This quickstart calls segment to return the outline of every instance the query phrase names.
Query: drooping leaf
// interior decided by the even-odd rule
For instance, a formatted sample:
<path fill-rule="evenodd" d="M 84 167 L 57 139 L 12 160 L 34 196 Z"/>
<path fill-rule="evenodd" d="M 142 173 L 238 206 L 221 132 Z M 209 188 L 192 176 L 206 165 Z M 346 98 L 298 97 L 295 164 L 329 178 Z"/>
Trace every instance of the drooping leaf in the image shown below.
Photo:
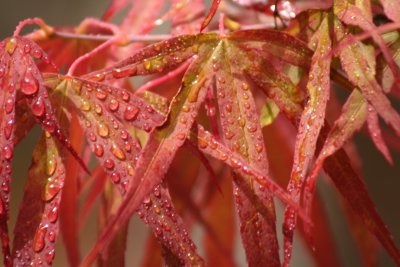
<path fill-rule="evenodd" d="M 290 168 L 282 168 L 282 166 L 292 166 L 293 162 L 294 147 L 295 141 L 295 131 L 290 123 L 282 118 L 278 118 L 274 123 L 264 128 L 264 139 L 266 143 L 266 149 L 271 156 L 269 158 L 271 173 L 275 181 L 277 181 L 282 188 L 287 185 L 290 175 Z M 334 267 L 341 266 L 340 262 L 333 238 L 329 221 L 324 207 L 323 198 L 317 194 L 314 199 L 313 203 L 313 207 L 311 215 L 311 219 L 313 223 L 313 230 L 319 234 L 314 236 L 313 241 L 305 237 L 304 227 L 299 227 L 300 235 L 304 240 L 317 266 L 329 266 Z"/>
<path fill-rule="evenodd" d="M 268 99 L 267 99 L 260 112 L 260 124 L 262 128 L 271 124 L 277 117 L 279 113 L 279 109 L 276 104 L 272 101 Z"/>
<path fill-rule="evenodd" d="M 379 124 L 379 120 L 378 115 L 372 106 L 369 105 L 368 108 L 368 117 L 367 115 L 368 128 L 371 138 L 374 143 L 376 147 L 391 165 L 393 162 L 390 153 L 382 136 L 381 131 Z"/>
<path fill-rule="evenodd" d="M 249 166 L 259 169 L 265 176 L 269 176 L 268 164 L 258 114 L 252 93 L 240 66 L 246 66 L 251 64 L 245 53 L 226 41 L 218 50 L 214 52 L 215 68 L 219 70 L 216 75 L 216 93 L 218 97 L 218 107 L 222 132 L 221 134 L 223 142 L 232 150 L 243 156 Z M 235 201 L 240 220 L 240 230 L 248 264 L 252 266 L 280 266 L 278 242 L 276 236 L 275 215 L 274 205 L 270 191 L 257 187 L 254 177 L 247 175 L 243 176 L 233 170 Z M 255 200 L 258 196 L 259 201 Z"/>
<path fill-rule="evenodd" d="M 62 200 L 60 204 L 60 214 L 61 212 L 60 220 L 61 232 L 64 242 L 66 250 L 67 258 L 71 266 L 78 266 L 81 259 L 81 256 L 79 248 L 79 218 L 72 215 L 77 214 L 78 208 L 78 182 L 79 166 L 71 155 L 67 155 L 65 162 L 66 174 L 67 179 L 64 184 L 64 188 L 62 194 Z M 71 113 L 69 135 L 69 139 L 74 147 L 80 152 L 82 151 L 82 147 L 85 145 L 83 135 L 83 131 L 79 126 L 79 122 L 75 113 Z M 62 123 L 68 120 L 65 119 L 59 122 Z"/>
<path fill-rule="evenodd" d="M 193 0 L 189 2 L 185 2 L 180 0 L 172 0 L 171 3 L 175 10 L 171 10 L 172 14 L 170 15 L 172 16 L 171 20 L 172 28 L 171 33 L 174 35 L 191 34 L 195 34 L 199 32 L 204 29 L 200 29 L 202 21 L 205 11 L 204 0 Z"/>
<path fill-rule="evenodd" d="M 302 113 L 296 139 L 294 159 L 290 180 L 287 189 L 292 196 L 294 200 L 300 202 L 301 191 L 305 180 L 308 169 L 315 152 L 317 139 L 319 135 L 320 130 L 323 125 L 325 116 L 326 106 L 330 93 L 330 67 L 331 57 L 325 58 L 330 51 L 331 47 L 331 42 L 329 34 L 329 18 L 326 14 L 318 30 L 314 36 L 318 43 L 315 53 L 312 59 L 307 88 L 309 95 L 308 101 Z M 290 207 L 285 209 L 285 215 L 283 227 L 284 239 L 284 260 L 283 265 L 288 266 L 290 261 L 293 241 L 293 233 L 296 226 L 296 214 Z"/>
<path fill-rule="evenodd" d="M 372 37 L 379 47 L 388 65 L 394 76 L 396 81 L 400 80 L 399 68 L 396 65 L 390 50 L 385 43 L 382 37 L 378 34 L 375 26 L 372 21 L 372 17 L 370 8 L 369 1 L 365 1 L 369 4 L 362 3 L 357 6 L 350 4 L 345 0 L 335 1 L 334 12 L 340 20 L 347 24 L 352 25 L 358 26 L 367 32 L 371 32 Z M 339 26 L 337 30 L 337 38 L 341 39 L 343 33 L 338 33 L 341 31 Z M 373 69 L 368 70 L 373 77 L 375 73 L 375 68 L 371 68 Z M 375 58 L 369 60 L 370 66 L 372 60 L 375 64 Z M 350 34 L 350 38 L 352 37 Z"/>
<path fill-rule="evenodd" d="M 5 259 L 4 264 L 8 267 L 12 262 L 9 251 L 7 230 L 8 212 L 8 207 L 11 176 L 11 166 L 10 162 L 13 156 L 14 143 L 15 105 L 17 90 L 20 90 L 22 99 L 25 99 L 31 113 L 36 120 L 46 130 L 54 136 L 68 149 L 81 164 L 83 166 L 82 162 L 62 132 L 54 115 L 51 104 L 47 98 L 48 94 L 45 88 L 41 74 L 36 66 L 35 59 L 45 59 L 46 56 L 41 48 L 36 44 L 28 39 L 16 36 L 2 41 L 0 47 L 0 77 L 1 91 L 3 103 L 1 114 L 1 125 L 5 132 L 1 137 L 2 155 L 2 164 L 0 182 L 4 185 L 1 191 L 2 211 L 0 215 L 0 234 L 2 241 Z"/>
<path fill-rule="evenodd" d="M 342 67 L 347 74 L 350 81 L 361 90 L 366 99 L 374 108 L 379 115 L 383 118 L 386 123 L 390 125 L 397 134 L 400 135 L 400 117 L 396 110 L 391 106 L 390 102 L 384 94 L 382 89 L 375 79 L 375 70 L 371 68 L 369 63 L 365 56 L 365 49 L 359 41 L 342 49 L 340 53 L 340 58 Z M 336 39 L 340 40 L 344 37 L 345 31 L 341 22 L 336 19 L 334 21 Z"/>
<path fill-rule="evenodd" d="M 66 170 L 63 161 L 63 153 L 55 138 L 46 133 L 42 135 L 33 153 L 33 160 L 29 172 L 23 200 L 14 231 L 13 254 L 15 266 L 21 266 L 29 264 L 44 266 L 51 266 L 55 255 L 55 244 L 59 229 L 59 223 L 60 205 L 63 187 L 66 174 Z"/>
<path fill-rule="evenodd" d="M 223 192 L 223 196 L 216 191 L 214 191 L 207 207 L 205 216 L 207 220 L 214 229 L 218 239 L 222 244 L 224 250 L 223 252 L 209 235 L 204 238 L 205 254 L 207 266 L 215 266 L 228 267 L 233 265 L 232 261 L 235 251 L 234 245 L 236 240 L 235 233 L 235 221 L 233 193 L 231 180 L 227 172 L 224 172 L 223 177 L 221 180 L 221 187 Z"/>
<path fill-rule="evenodd" d="M 307 182 L 305 187 L 303 196 L 304 200 L 304 204 L 308 213 L 311 213 L 312 201 L 313 196 L 316 184 L 316 180 L 319 172 L 323 166 L 325 159 L 332 155 L 337 151 L 344 146 L 344 145 L 352 136 L 359 129 L 365 124 L 367 117 L 367 104 L 362 94 L 358 91 L 354 90 L 343 107 L 341 116 L 337 119 L 328 136 L 320 153 L 317 158 L 310 174 L 307 178 Z M 310 231 L 310 229 L 306 229 L 306 231 Z"/>

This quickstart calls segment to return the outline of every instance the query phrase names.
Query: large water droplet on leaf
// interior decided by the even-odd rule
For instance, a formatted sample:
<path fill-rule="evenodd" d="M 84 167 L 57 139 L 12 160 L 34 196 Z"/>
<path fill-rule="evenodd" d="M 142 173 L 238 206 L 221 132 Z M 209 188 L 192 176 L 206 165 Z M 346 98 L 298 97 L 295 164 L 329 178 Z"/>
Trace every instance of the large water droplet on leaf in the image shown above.
<path fill-rule="evenodd" d="M 26 95 L 30 96 L 36 94 L 38 91 L 38 87 L 39 87 L 36 79 L 28 72 L 22 82 L 21 89 L 22 92 Z"/>
<path fill-rule="evenodd" d="M 33 242 L 33 249 L 35 252 L 39 252 L 43 250 L 45 246 L 45 237 L 48 229 L 48 225 L 43 225 L 39 227 L 40 228 L 36 231 L 35 236 Z"/>
<path fill-rule="evenodd" d="M 45 104 L 42 98 L 40 96 L 33 104 L 31 108 L 33 115 L 37 117 L 41 117 L 45 112 Z"/>
<path fill-rule="evenodd" d="M 98 125 L 97 130 L 98 134 L 102 137 L 104 137 L 102 138 L 108 137 L 109 133 L 109 129 L 107 125 L 101 123 L 101 124 Z"/>
<path fill-rule="evenodd" d="M 125 110 L 124 115 L 124 119 L 128 121 L 130 121 L 135 120 L 139 112 L 139 109 L 137 107 L 130 105 L 128 105 Z"/>

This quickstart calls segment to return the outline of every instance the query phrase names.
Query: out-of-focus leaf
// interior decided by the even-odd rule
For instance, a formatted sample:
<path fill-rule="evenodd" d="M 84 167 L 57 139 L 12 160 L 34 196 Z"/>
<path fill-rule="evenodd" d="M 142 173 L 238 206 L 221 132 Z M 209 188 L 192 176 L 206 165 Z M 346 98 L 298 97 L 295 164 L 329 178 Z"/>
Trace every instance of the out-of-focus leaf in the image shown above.
<path fill-rule="evenodd" d="M 203 31 L 211 21 L 211 20 L 214 16 L 218 8 L 221 1 L 222 0 L 213 0 L 211 7 L 208 13 L 202 23 L 200 29 L 200 31 Z"/>
<path fill-rule="evenodd" d="M 264 127 L 269 125 L 274 122 L 274 121 L 277 117 L 279 114 L 279 109 L 276 104 L 272 101 L 268 99 L 267 99 L 260 112 L 260 123 L 261 127 Z"/>
<path fill-rule="evenodd" d="M 381 3 L 384 9 L 384 11 L 387 17 L 391 19 L 391 20 L 395 22 L 399 22 L 400 20 L 400 1 L 398 0 L 380 0 Z"/>
<path fill-rule="evenodd" d="M 382 136 L 381 131 L 379 124 L 379 120 L 378 115 L 372 106 L 368 105 L 368 114 L 367 118 L 368 128 L 371 138 L 374 143 L 376 147 L 391 165 L 393 162 L 390 153 Z"/>
<path fill-rule="evenodd" d="M 32 164 L 29 170 L 27 183 L 25 187 L 25 193 L 14 231 L 13 254 L 15 266 L 21 266 L 31 264 L 38 266 L 51 266 L 55 255 L 55 244 L 59 229 L 59 223 L 60 205 L 62 193 L 66 172 L 65 167 L 62 161 L 63 154 L 60 146 L 55 139 L 47 133 L 42 135 L 34 150 Z"/>
<path fill-rule="evenodd" d="M 383 118 L 385 122 L 391 126 L 398 135 L 400 135 L 400 117 L 396 110 L 391 105 L 389 100 L 384 94 L 382 89 L 375 79 L 375 70 L 371 68 L 365 56 L 365 49 L 360 42 L 356 43 L 343 48 L 340 53 L 341 64 L 349 79 L 355 86 L 358 86 L 368 102 L 372 105 L 378 114 Z M 340 40 L 344 37 L 345 31 L 341 23 L 335 18 L 334 24 L 336 38 Z"/>
<path fill-rule="evenodd" d="M 320 130 L 323 125 L 325 117 L 326 106 L 330 93 L 330 68 L 331 58 L 326 56 L 331 51 L 331 40 L 329 34 L 329 17 L 326 15 L 316 33 L 312 38 L 317 40 L 318 44 L 315 52 L 312 58 L 309 80 L 307 84 L 307 90 L 309 94 L 309 99 L 302 113 L 298 130 L 296 141 L 293 165 L 289 183 L 287 189 L 295 201 L 300 202 L 301 191 L 304 184 L 309 165 L 315 153 L 316 145 Z M 290 207 L 286 208 L 283 226 L 284 240 L 284 266 L 289 266 L 292 251 L 293 235 L 296 224 L 296 214 Z"/>
<path fill-rule="evenodd" d="M 225 172 L 221 180 L 221 187 L 223 191 L 223 196 L 216 191 L 215 191 L 210 200 L 210 202 L 207 206 L 206 215 L 205 213 L 206 219 L 214 229 L 218 239 L 222 244 L 225 251 L 221 251 L 210 236 L 208 234 L 204 239 L 206 262 L 207 266 L 214 266 L 229 267 L 233 265 L 232 261 L 235 251 L 234 245 L 236 240 L 235 233 L 235 225 L 236 227 L 232 185 L 231 180 L 227 172 Z M 224 257 L 223 253 L 227 253 L 228 254 Z"/>
<path fill-rule="evenodd" d="M 382 87 L 385 92 L 389 92 L 392 87 L 393 87 L 395 81 L 395 77 L 394 77 L 392 72 L 388 66 L 387 62 L 385 61 L 383 57 L 379 57 L 378 63 L 377 74 L 379 80 L 380 80 Z M 396 63 L 397 66 L 400 67 L 400 41 L 398 38 L 390 47 L 391 51 L 393 55 L 393 58 Z"/>
<path fill-rule="evenodd" d="M 140 265 L 142 267 L 146 267 L 150 266 L 159 267 L 163 266 L 162 263 L 163 265 L 161 254 L 161 247 L 157 240 L 153 235 L 149 235 L 147 240 L 146 242 L 144 255 Z"/>
<path fill-rule="evenodd" d="M 385 59 L 397 82 L 400 81 L 399 69 L 396 65 L 390 50 L 385 43 L 383 38 L 377 32 L 376 26 L 373 24 L 369 1 L 367 1 L 368 4 L 364 3 L 366 1 L 359 1 L 363 3 L 361 3 L 357 6 L 348 3 L 347 0 L 338 0 L 340 1 L 335 1 L 334 10 L 335 15 L 342 21 L 347 24 L 352 25 L 358 26 L 367 32 L 370 32 L 373 39 L 379 47 Z M 339 26 L 336 29 L 336 35 L 338 40 L 343 39 L 343 29 Z M 372 78 L 375 74 L 375 67 L 374 67 L 367 70 Z M 369 58 L 369 63 L 373 62 L 375 66 L 375 58 Z M 349 35 L 351 39 L 353 35 Z M 338 26 L 339 25 L 340 24 L 336 22 Z M 397 87 L 397 84 L 394 85 Z M 350 79 L 352 82 L 354 81 Z"/>
<path fill-rule="evenodd" d="M 128 227 L 129 223 L 127 223 L 120 228 L 107 248 L 100 256 L 98 260 L 98 264 L 100 267 L 115 266 L 125 266 L 125 254 L 127 243 Z M 115 212 L 120 204 L 122 200 L 121 194 L 114 188 L 112 187 L 109 181 L 105 186 L 103 192 L 101 200 L 101 206 L 99 214 L 99 230 L 103 229 L 107 224 L 109 219 Z"/>
<path fill-rule="evenodd" d="M 78 266 L 81 258 L 79 247 L 79 219 L 75 215 L 78 211 L 78 182 L 79 166 L 71 155 L 67 155 L 65 163 L 66 173 L 67 178 L 64 184 L 64 189 L 62 193 L 62 199 L 60 205 L 60 227 L 66 250 L 67 258 L 71 266 Z M 79 122 L 75 113 L 71 114 L 70 122 L 69 137 L 73 146 L 81 151 L 84 144 L 83 131 L 79 126 Z"/>
<path fill-rule="evenodd" d="M 201 31 L 200 29 L 205 10 L 204 1 L 202 0 L 183 1 L 179 0 L 172 0 L 171 2 L 174 9 L 169 12 L 171 12 L 172 34 L 174 35 L 191 34 L 195 34 Z"/>

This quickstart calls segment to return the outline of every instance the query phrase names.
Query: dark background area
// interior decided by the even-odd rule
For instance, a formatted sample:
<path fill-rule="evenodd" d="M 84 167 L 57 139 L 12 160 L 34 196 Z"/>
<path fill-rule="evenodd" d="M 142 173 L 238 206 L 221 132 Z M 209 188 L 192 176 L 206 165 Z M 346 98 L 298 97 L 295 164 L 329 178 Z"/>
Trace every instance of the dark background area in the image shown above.
<path fill-rule="evenodd" d="M 378 154 L 371 141 L 363 135 L 357 135 L 358 148 L 363 160 L 362 168 L 368 188 L 380 214 L 394 236 L 396 243 L 400 245 L 400 155 L 393 153 L 394 167 L 388 165 L 382 156 Z M 86 17 L 99 17 L 106 8 L 108 1 L 104 0 L 15 0 L 11 1 L 1 0 L 0 19 L 0 35 L 1 39 L 11 35 L 19 21 L 26 18 L 37 17 L 43 18 L 51 26 L 63 25 L 76 25 Z M 334 190 L 322 184 L 320 188 L 325 197 L 330 216 L 341 256 L 345 266 L 360 266 L 354 244 L 349 236 L 350 234 L 334 196 Z M 30 164 L 33 146 L 40 133 L 40 129 L 36 128 L 26 140 L 17 148 L 14 163 L 14 170 L 12 196 L 12 212 L 11 225 L 15 220 L 22 197 L 23 188 L 28 168 Z M 302 254 L 303 248 L 299 245 L 292 266 L 308 266 L 307 256 Z M 95 220 L 91 220 L 88 224 L 87 238 L 82 239 L 82 247 L 89 245 L 95 232 Z M 128 251 L 130 262 L 138 261 L 137 257 L 141 254 L 139 241 L 138 247 L 129 246 Z M 379 266 L 396 266 L 382 248 L 379 260 Z M 143 235 L 146 231 L 141 224 L 135 222 L 135 228 L 131 230 L 136 234 L 135 239 L 131 243 L 143 239 Z M 63 251 L 59 249 L 56 254 L 56 266 L 66 266 Z M 278 232 L 280 227 L 278 222 Z"/>

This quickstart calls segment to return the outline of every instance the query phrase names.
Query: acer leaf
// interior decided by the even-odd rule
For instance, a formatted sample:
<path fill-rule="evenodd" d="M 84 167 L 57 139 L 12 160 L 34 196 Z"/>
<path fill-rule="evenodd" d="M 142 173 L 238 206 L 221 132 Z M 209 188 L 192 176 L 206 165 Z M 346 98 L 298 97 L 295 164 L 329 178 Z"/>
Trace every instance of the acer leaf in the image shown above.
<path fill-rule="evenodd" d="M 264 137 L 266 144 L 266 149 L 272 156 L 269 158 L 271 173 L 273 177 L 282 187 L 287 185 L 290 175 L 290 168 L 281 168 L 281 166 L 292 166 L 293 162 L 295 132 L 289 122 L 283 120 L 283 118 L 278 118 L 274 123 L 263 129 Z M 341 266 L 333 238 L 333 235 L 330 230 L 330 226 L 322 197 L 317 194 L 313 203 L 312 213 L 310 214 L 313 225 L 313 230 L 318 233 L 318 235 L 314 235 L 312 240 L 305 237 L 304 227 L 299 228 L 300 234 L 307 243 L 308 248 L 317 266 L 329 266 L 333 267 L 337 266 Z M 281 144 L 278 146 L 275 144 Z"/>
<path fill-rule="evenodd" d="M 63 154 L 60 147 L 55 138 L 46 133 L 42 135 L 33 153 L 33 160 L 29 172 L 23 200 L 14 231 L 13 254 L 15 266 L 21 266 L 27 264 L 31 264 L 43 266 L 51 266 L 55 255 L 55 244 L 59 229 L 59 220 L 61 196 L 65 178 L 66 171 L 62 160 Z"/>
<path fill-rule="evenodd" d="M 213 0 L 211 7 L 208 13 L 204 19 L 201 25 L 200 30 L 201 31 L 203 31 L 208 25 L 211 21 L 211 20 L 214 16 L 218 8 L 221 1 L 222 0 Z"/>
<path fill-rule="evenodd" d="M 390 164 L 394 164 L 392 159 L 389 151 L 382 136 L 381 131 L 379 124 L 379 120 L 378 115 L 374 109 L 373 107 L 369 106 L 368 109 L 368 117 L 367 115 L 368 128 L 371 138 L 373 141 L 376 147 L 386 159 Z"/>
<path fill-rule="evenodd" d="M 396 110 L 391 106 L 390 102 L 384 94 L 382 89 L 375 79 L 375 71 L 369 65 L 366 58 L 364 57 L 365 49 L 360 42 L 354 44 L 346 47 L 340 52 L 340 58 L 343 69 L 348 75 L 349 79 L 354 85 L 358 86 L 367 100 L 374 108 L 379 115 L 383 118 L 385 122 L 391 126 L 398 136 L 400 133 L 400 117 Z M 342 39 L 345 33 L 342 24 L 336 19 L 334 20 L 335 28 L 335 35 L 338 40 Z"/>
<path fill-rule="evenodd" d="M 320 153 L 317 158 L 310 174 L 307 178 L 307 181 L 303 196 L 304 200 L 304 204 L 308 213 L 312 212 L 311 211 L 313 194 L 315 189 L 317 176 L 323 165 L 325 159 L 332 155 L 342 147 L 350 139 L 353 134 L 363 126 L 367 118 L 367 104 L 362 94 L 358 91 L 354 90 L 347 100 L 343 108 L 341 116 L 337 119 L 328 136 Z M 310 228 L 305 230 L 309 232 Z"/>
<path fill-rule="evenodd" d="M 153 127 L 165 119 L 160 115 L 149 105 L 142 100 L 119 88 L 93 82 L 68 78 L 49 76 L 48 83 L 53 83 L 55 92 L 59 92 L 69 96 L 70 103 L 77 111 L 81 119 L 81 127 L 86 129 L 86 134 L 88 142 L 92 144 L 93 152 L 102 164 L 104 169 L 110 177 L 113 183 L 118 185 L 120 192 L 124 194 L 128 189 L 134 185 L 134 180 L 133 176 L 137 158 L 141 150 L 141 146 L 124 128 L 120 121 L 124 120 L 126 122 L 148 131 Z M 164 205 L 168 199 L 162 198 L 158 201 L 159 195 L 157 201 L 153 200 L 154 205 L 159 205 L 158 212 L 153 210 L 150 211 L 142 210 L 143 218 L 150 216 L 151 219 L 144 219 L 156 232 L 160 232 L 160 226 L 158 222 L 159 213 L 165 209 Z M 183 229 L 183 225 L 175 222 L 177 215 L 172 215 L 175 217 L 166 221 L 163 227 L 167 227 L 179 230 Z M 157 237 L 165 242 L 168 247 L 175 243 L 181 243 L 183 242 L 170 241 L 166 234 L 169 230 L 165 230 L 165 234 Z M 183 256 L 188 254 L 181 251 L 179 247 L 174 247 L 173 252 Z M 190 256 L 187 260 L 191 260 L 198 261 L 195 251 L 191 251 Z M 179 238 L 182 236 L 177 234 L 169 236 L 171 238 Z M 85 264 L 89 264 L 92 260 L 90 257 Z M 51 80 L 53 79 L 59 80 L 58 84 Z M 170 206 L 169 214 L 174 213 Z M 135 212 L 139 207 L 134 208 Z M 192 246 L 188 245 L 193 250 Z"/>
<path fill-rule="evenodd" d="M 315 153 L 317 139 L 321 128 L 324 122 L 326 107 L 330 92 L 330 64 L 331 60 L 329 57 L 324 60 L 326 54 L 330 52 L 331 46 L 331 42 L 328 29 L 329 25 L 329 17 L 325 16 L 320 25 L 319 29 L 312 38 L 316 39 L 318 43 L 316 50 L 312 58 L 311 66 L 307 88 L 309 95 L 308 101 L 301 116 L 295 147 L 294 160 L 290 179 L 287 190 L 292 196 L 295 201 L 300 201 L 301 189 L 303 186 L 308 167 Z M 292 209 L 288 208 L 285 211 L 285 215 L 283 227 L 284 239 L 284 266 L 288 266 L 290 261 L 293 238 L 293 232 L 296 225 L 296 215 Z"/>
<path fill-rule="evenodd" d="M 214 57 L 216 61 L 214 68 L 219 70 L 216 75 L 216 93 L 218 97 L 218 108 L 220 115 L 221 134 L 223 142 L 232 150 L 243 156 L 249 166 L 259 169 L 265 176 L 269 176 L 268 165 L 264 144 L 262 140 L 261 128 L 258 121 L 258 115 L 253 97 L 248 84 L 242 73 L 243 71 L 240 66 L 246 66 L 251 64 L 245 53 L 227 41 L 218 46 L 214 53 Z M 263 188 L 257 188 L 254 178 L 249 175 L 243 176 L 233 170 L 233 178 L 236 184 L 234 188 L 236 204 L 241 224 L 240 229 L 248 263 L 253 266 L 280 266 L 278 244 L 276 234 L 274 205 L 271 193 Z M 259 203 L 254 199 L 259 197 Z M 268 247 L 267 252 L 263 247 Z"/>
<path fill-rule="evenodd" d="M 384 11 L 387 17 L 396 22 L 399 22 L 400 20 L 400 2 L 397 0 L 380 0 L 381 4 L 383 5 Z"/>
<path fill-rule="evenodd" d="M 0 47 L 0 79 L 2 99 L 4 101 L 2 106 L 1 125 L 4 130 L 4 135 L 1 136 L 2 154 L 1 182 L 4 186 L 1 192 L 2 210 L 0 217 L 0 231 L 5 259 L 4 264 L 9 267 L 12 263 L 9 250 L 7 228 L 9 195 L 11 176 L 11 166 L 10 162 L 13 156 L 14 144 L 15 105 L 17 90 L 21 92 L 23 97 L 26 101 L 31 113 L 40 124 L 46 130 L 54 136 L 68 149 L 83 166 L 85 166 L 61 131 L 53 112 L 51 104 L 47 98 L 48 94 L 44 86 L 42 76 L 36 66 L 34 58 L 49 61 L 41 48 L 30 40 L 16 36 L 2 41 Z"/>
<path fill-rule="evenodd" d="M 384 41 L 382 37 L 378 34 L 375 26 L 372 21 L 372 17 L 370 13 L 370 9 L 365 9 L 366 5 L 361 5 L 361 9 L 353 5 L 347 4 L 345 0 L 341 0 L 336 2 L 335 1 L 334 11 L 338 18 L 342 21 L 347 24 L 354 25 L 361 27 L 365 32 L 371 32 L 372 37 L 379 47 L 385 59 L 395 78 L 395 80 L 399 80 L 400 78 L 399 70 L 393 58 L 393 56 Z M 374 67 L 370 72 L 374 74 Z M 342 38 L 341 35 L 338 39 Z M 371 60 L 375 61 L 374 59 Z"/>

